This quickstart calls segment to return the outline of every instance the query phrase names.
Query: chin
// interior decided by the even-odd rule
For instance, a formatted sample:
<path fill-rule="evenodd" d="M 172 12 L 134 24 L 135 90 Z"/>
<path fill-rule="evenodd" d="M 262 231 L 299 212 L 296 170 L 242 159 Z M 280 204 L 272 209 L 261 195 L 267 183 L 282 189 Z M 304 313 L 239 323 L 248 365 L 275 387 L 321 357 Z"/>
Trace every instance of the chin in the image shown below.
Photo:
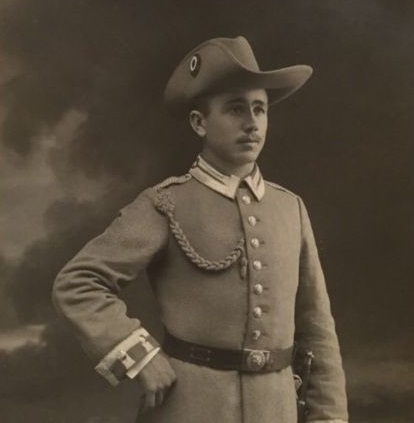
<path fill-rule="evenodd" d="M 241 154 L 240 155 L 238 158 L 238 163 L 241 165 L 246 165 L 252 163 L 254 163 L 257 159 L 259 154 L 258 153 L 258 152 L 253 151 L 249 151 Z"/>

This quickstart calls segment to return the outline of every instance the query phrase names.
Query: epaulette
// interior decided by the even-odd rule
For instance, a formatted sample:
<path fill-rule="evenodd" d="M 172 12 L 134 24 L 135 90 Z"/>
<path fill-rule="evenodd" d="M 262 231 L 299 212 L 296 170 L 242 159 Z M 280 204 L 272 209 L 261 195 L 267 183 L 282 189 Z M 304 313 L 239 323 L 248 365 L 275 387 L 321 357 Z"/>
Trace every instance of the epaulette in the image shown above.
<path fill-rule="evenodd" d="M 276 189 L 277 189 L 293 196 L 296 198 L 297 198 L 297 196 L 296 194 L 292 192 L 280 185 L 276 184 L 276 183 L 265 180 L 265 183 Z"/>
<path fill-rule="evenodd" d="M 153 189 L 158 191 L 162 189 L 167 188 L 172 185 L 177 185 L 182 184 L 188 181 L 192 178 L 192 174 L 188 173 L 181 176 L 173 176 L 169 177 L 163 181 L 153 187 Z"/>

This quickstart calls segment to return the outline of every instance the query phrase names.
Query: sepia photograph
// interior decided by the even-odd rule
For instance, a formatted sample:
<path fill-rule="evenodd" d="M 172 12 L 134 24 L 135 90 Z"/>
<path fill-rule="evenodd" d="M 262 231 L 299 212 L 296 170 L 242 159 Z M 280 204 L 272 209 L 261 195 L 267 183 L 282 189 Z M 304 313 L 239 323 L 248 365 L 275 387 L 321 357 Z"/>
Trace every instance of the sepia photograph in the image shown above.
<path fill-rule="evenodd" d="M 0 0 L 0 423 L 410 423 L 414 421 L 414 287 L 414 97 L 414 4 L 407 0 L 300 0 L 224 1 Z"/>

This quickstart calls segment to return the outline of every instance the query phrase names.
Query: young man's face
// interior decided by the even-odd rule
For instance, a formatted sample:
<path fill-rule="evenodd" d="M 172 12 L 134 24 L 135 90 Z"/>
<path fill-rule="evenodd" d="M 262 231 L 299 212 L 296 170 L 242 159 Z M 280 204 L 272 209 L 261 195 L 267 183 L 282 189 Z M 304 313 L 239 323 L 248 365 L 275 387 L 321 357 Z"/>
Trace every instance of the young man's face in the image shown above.
<path fill-rule="evenodd" d="M 268 120 L 268 103 L 267 94 L 264 89 L 253 89 L 249 90 L 241 90 L 213 95 L 207 98 L 207 110 L 201 113 L 200 121 L 200 129 L 195 131 L 203 137 L 203 143 L 202 156 L 208 161 L 222 170 L 231 172 L 254 163 L 263 148 L 266 136 Z"/>

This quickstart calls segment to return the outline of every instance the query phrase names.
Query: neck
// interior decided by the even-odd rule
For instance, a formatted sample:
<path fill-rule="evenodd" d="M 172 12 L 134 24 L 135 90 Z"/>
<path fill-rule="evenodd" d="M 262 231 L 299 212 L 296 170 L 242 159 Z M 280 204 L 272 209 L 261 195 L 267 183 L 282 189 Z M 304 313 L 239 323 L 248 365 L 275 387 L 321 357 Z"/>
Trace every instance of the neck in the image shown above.
<path fill-rule="evenodd" d="M 212 166 L 217 170 L 222 173 L 226 175 L 233 175 L 243 179 L 249 175 L 253 171 L 255 164 L 254 162 L 247 163 L 242 165 L 226 163 L 226 162 L 216 157 L 211 156 L 205 152 L 202 152 L 200 155 L 206 162 Z"/>

